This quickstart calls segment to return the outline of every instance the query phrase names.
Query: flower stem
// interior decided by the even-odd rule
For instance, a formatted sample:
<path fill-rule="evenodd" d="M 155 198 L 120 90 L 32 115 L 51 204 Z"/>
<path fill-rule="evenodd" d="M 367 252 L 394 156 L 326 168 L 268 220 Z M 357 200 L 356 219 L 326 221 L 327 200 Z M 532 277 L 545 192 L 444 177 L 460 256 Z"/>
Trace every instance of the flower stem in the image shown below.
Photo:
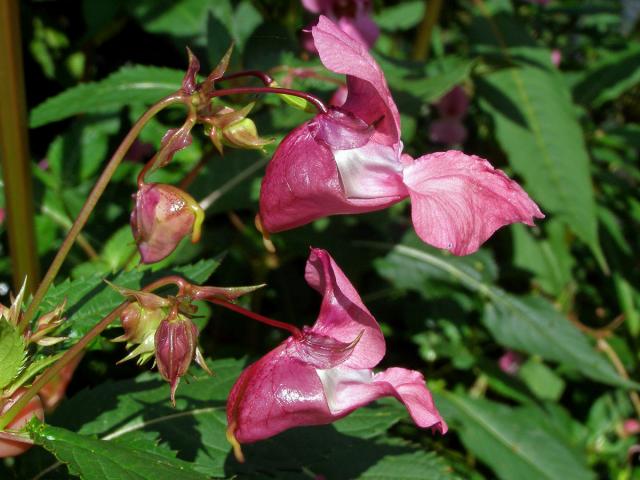
<path fill-rule="evenodd" d="M 0 417 L 0 430 L 4 429 L 18 414 L 39 391 L 50 381 L 70 362 L 96 337 L 113 321 L 118 318 L 121 312 L 125 309 L 129 302 L 125 301 L 105 317 L 74 345 L 54 364 L 38 377 L 22 396 Z"/>
<path fill-rule="evenodd" d="M 302 98 L 315 106 L 318 111 L 322 113 L 327 113 L 328 109 L 324 103 L 319 98 L 312 94 L 297 90 L 285 88 L 263 87 L 238 87 L 236 88 L 224 89 L 215 91 L 208 96 L 211 98 L 232 95 L 264 93 L 270 93 L 290 95 Z"/>
<path fill-rule="evenodd" d="M 424 16 L 418 28 L 416 37 L 412 53 L 413 60 L 423 61 L 428 58 L 434 26 L 437 24 L 442 6 L 442 0 L 425 0 L 426 3 Z"/>
<path fill-rule="evenodd" d="M 218 305 L 246 316 L 252 319 L 265 324 L 288 331 L 296 337 L 301 337 L 302 335 L 301 331 L 295 326 L 287 323 L 268 318 L 232 303 L 226 301 L 213 298 L 210 298 L 206 300 Z"/>
<path fill-rule="evenodd" d="M 273 78 L 266 73 L 258 70 L 249 70 L 245 71 L 237 72 L 232 74 L 226 75 L 216 80 L 216 83 L 243 77 L 252 76 L 260 79 L 262 83 L 266 86 L 270 86 L 273 82 Z"/>
<path fill-rule="evenodd" d="M 95 206 L 123 158 L 146 123 L 159 112 L 168 106 L 185 102 L 183 95 L 176 93 L 161 100 L 148 109 L 133 126 L 111 158 L 89 195 L 51 264 L 45 276 L 39 285 L 33 299 L 19 324 L 19 329 L 22 333 L 28 326 L 34 317 L 41 302 L 46 292 L 55 278 L 75 240 L 86 223 Z"/>

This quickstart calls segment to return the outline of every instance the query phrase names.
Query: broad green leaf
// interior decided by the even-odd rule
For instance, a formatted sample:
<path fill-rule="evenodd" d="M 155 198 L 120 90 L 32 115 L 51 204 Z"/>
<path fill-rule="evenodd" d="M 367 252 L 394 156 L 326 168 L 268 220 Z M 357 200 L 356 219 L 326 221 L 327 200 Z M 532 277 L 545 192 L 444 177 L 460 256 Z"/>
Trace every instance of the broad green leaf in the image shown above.
<path fill-rule="evenodd" d="M 499 478 L 529 480 L 573 478 L 588 479 L 596 477 L 587 467 L 584 456 L 562 440 L 562 436 L 549 425 L 550 421 L 542 410 L 531 406 L 515 408 L 482 399 L 474 399 L 462 394 L 443 393 L 435 395 L 435 400 L 441 413 L 447 420 L 452 431 L 457 433 L 466 447 L 485 463 L 490 466 Z"/>
<path fill-rule="evenodd" d="M 25 346 L 23 337 L 18 331 L 16 327 L 9 323 L 4 317 L 0 317 L 0 391 L 6 387 L 19 373 L 25 359 Z"/>
<path fill-rule="evenodd" d="M 521 366 L 518 371 L 518 376 L 538 398 L 546 400 L 558 401 L 565 389 L 565 383 L 563 379 L 558 376 L 555 372 L 542 362 L 535 358 L 531 358 Z"/>
<path fill-rule="evenodd" d="M 514 257 L 513 262 L 515 266 L 528 270 L 534 274 L 536 282 L 543 290 L 556 296 L 560 296 L 563 291 L 572 280 L 572 269 L 575 263 L 566 241 L 566 227 L 563 223 L 552 220 L 544 223 L 547 238 L 535 237 L 529 228 L 520 224 L 512 226 L 514 246 Z"/>
<path fill-rule="evenodd" d="M 526 190 L 543 209 L 555 214 L 591 248 L 599 261 L 603 262 L 598 238 L 595 205 L 589 168 L 590 161 L 584 144 L 583 133 L 576 117 L 567 88 L 557 73 L 541 68 L 524 66 L 506 68 L 480 78 L 477 83 L 482 106 L 492 115 L 495 125 L 497 138 L 515 171 L 524 178 Z"/>
<path fill-rule="evenodd" d="M 431 63 L 427 67 L 411 68 L 392 62 L 386 58 L 376 57 L 385 72 L 390 88 L 401 94 L 397 99 L 401 106 L 403 103 L 403 95 L 407 95 L 413 98 L 417 98 L 420 102 L 429 103 L 435 102 L 455 86 L 464 82 L 469 76 L 476 63 L 474 59 L 451 56 Z M 420 106 L 414 105 L 413 110 Z"/>
<path fill-rule="evenodd" d="M 83 180 L 92 179 L 105 160 L 108 156 L 109 150 L 109 137 L 118 131 L 121 121 L 114 115 L 106 115 L 102 116 L 92 115 L 75 122 L 72 128 L 62 135 L 56 137 L 47 150 L 48 170 L 41 175 L 47 174 L 54 177 L 58 188 L 76 185 Z"/>
<path fill-rule="evenodd" d="M 205 31 L 208 12 L 212 10 L 216 3 L 228 5 L 228 1 L 218 0 L 158 0 L 151 2 L 132 2 L 129 7 L 131 12 L 145 30 L 151 33 L 162 34 L 169 34 L 179 37 L 191 37 L 199 35 Z"/>
<path fill-rule="evenodd" d="M 123 302 L 123 297 L 103 281 L 104 277 L 98 273 L 90 277 L 74 280 L 68 280 L 51 288 L 42 303 L 41 311 L 49 311 L 67 298 L 67 319 L 64 324 L 65 334 L 73 340 L 81 337 L 105 316 Z M 162 276 L 162 271 L 156 272 L 148 270 L 136 269 L 131 271 L 121 273 L 113 277 L 106 277 L 111 282 L 122 287 L 137 289 Z M 176 273 L 196 283 L 202 283 L 212 274 L 219 264 L 219 260 L 202 260 L 195 264 L 174 269 L 172 273 Z"/>
<path fill-rule="evenodd" d="M 386 257 L 375 259 L 376 270 L 384 277 L 391 280 L 398 287 L 419 292 L 424 298 L 429 299 L 431 295 L 431 287 L 434 282 L 453 284 L 459 284 L 459 278 L 438 267 L 426 262 L 419 262 L 393 248 Z M 490 283 L 497 279 L 497 265 L 487 250 L 480 250 L 472 255 L 461 257 L 443 253 L 435 248 L 425 245 L 412 230 L 406 234 L 402 241 L 402 245 L 408 247 L 446 258 L 447 263 L 479 282 Z"/>
<path fill-rule="evenodd" d="M 151 104 L 176 91 L 180 88 L 183 72 L 165 68 L 135 65 L 124 67 L 99 82 L 91 82 L 78 85 L 48 99 L 34 108 L 30 115 L 30 126 L 34 128 L 81 113 L 87 113 L 113 111 L 130 104 L 137 103 Z"/>
<path fill-rule="evenodd" d="M 307 477 L 343 480 L 360 478 L 386 480 L 452 479 L 456 477 L 449 466 L 433 452 L 422 451 L 407 443 L 396 440 L 367 440 L 342 434 L 331 425 L 289 430 L 273 438 L 243 447 L 246 459 L 245 464 L 234 464 L 227 470 L 227 474 L 236 474 L 241 478 L 264 478 L 265 472 L 278 479 L 295 479 Z"/>
<path fill-rule="evenodd" d="M 503 346 L 541 356 L 545 359 L 562 363 L 580 372 L 588 378 L 612 385 L 640 388 L 635 382 L 630 382 L 620 377 L 608 360 L 594 349 L 585 335 L 581 332 L 564 316 L 543 298 L 530 296 L 520 297 L 512 295 L 493 285 L 484 281 L 475 274 L 462 268 L 456 263 L 459 259 L 442 254 L 435 254 L 427 247 L 418 248 L 399 244 L 393 247 L 388 255 L 384 258 L 384 262 L 392 263 L 399 258 L 408 259 L 415 263 L 424 263 L 431 269 L 435 269 L 469 289 L 480 294 L 487 300 L 483 317 L 483 321 L 496 340 Z M 404 285 L 404 270 L 396 268 L 397 276 L 386 276 L 390 281 Z M 420 289 L 419 278 L 413 277 L 414 289 Z M 419 272 L 416 266 L 412 272 Z"/>
<path fill-rule="evenodd" d="M 190 463 L 180 460 L 172 459 L 167 456 L 138 449 L 131 445 L 124 445 L 114 442 L 109 442 L 78 434 L 62 428 L 48 425 L 37 424 L 29 429 L 34 441 L 52 453 L 62 462 L 66 464 L 71 474 L 79 476 L 85 480 L 103 480 L 107 478 L 116 478 L 120 480 L 137 480 L 141 479 L 156 480 L 174 480 L 178 478 L 188 480 L 203 480 L 211 478 L 207 475 L 192 470 Z"/>
<path fill-rule="evenodd" d="M 406 30 L 414 27 L 419 24 L 423 16 L 425 4 L 422 0 L 406 0 L 396 5 L 390 6 L 383 9 L 377 14 L 374 17 L 376 23 L 381 29 L 389 31 Z"/>
<path fill-rule="evenodd" d="M 627 90 L 640 83 L 640 44 L 633 43 L 624 50 L 617 52 L 603 52 L 602 60 L 594 65 L 585 72 L 582 79 L 574 86 L 574 94 L 576 101 L 591 108 L 596 108 L 608 101 L 615 100 Z"/>

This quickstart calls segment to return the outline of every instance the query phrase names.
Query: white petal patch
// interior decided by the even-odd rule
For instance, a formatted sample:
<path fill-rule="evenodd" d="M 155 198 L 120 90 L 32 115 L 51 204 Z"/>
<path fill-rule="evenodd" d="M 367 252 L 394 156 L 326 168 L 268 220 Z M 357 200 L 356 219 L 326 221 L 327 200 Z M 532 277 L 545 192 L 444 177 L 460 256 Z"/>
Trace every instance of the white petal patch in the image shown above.
<path fill-rule="evenodd" d="M 355 383 L 364 384 L 373 382 L 374 373 L 369 369 L 356 369 L 336 367 L 329 369 L 315 369 L 321 381 L 330 412 L 335 415 L 352 405 L 350 399 L 340 395 L 343 385 Z"/>
<path fill-rule="evenodd" d="M 393 147 L 376 144 L 370 142 L 362 147 L 345 150 L 334 150 L 333 152 L 345 193 L 347 198 L 360 199 L 377 198 L 402 194 L 398 189 L 396 179 L 402 170 L 399 153 Z"/>

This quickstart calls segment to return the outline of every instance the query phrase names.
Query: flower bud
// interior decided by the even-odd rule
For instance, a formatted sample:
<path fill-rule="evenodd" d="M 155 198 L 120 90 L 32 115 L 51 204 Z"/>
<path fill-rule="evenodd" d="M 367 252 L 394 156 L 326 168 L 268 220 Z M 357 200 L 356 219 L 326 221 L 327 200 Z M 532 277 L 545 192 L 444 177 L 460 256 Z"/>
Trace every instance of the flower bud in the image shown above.
<path fill-rule="evenodd" d="M 134 236 L 140 252 L 142 263 L 153 263 L 163 259 L 173 252 L 181 240 L 191 232 L 192 243 L 199 241 L 201 230 L 201 225 L 204 219 L 204 212 L 197 202 L 187 193 L 175 187 L 169 185 L 152 183 L 143 185 L 136 194 L 136 204 L 131 216 L 131 224 Z"/>
<path fill-rule="evenodd" d="M 163 378 L 169 382 L 171 387 L 171 401 L 175 407 L 175 393 L 180 379 L 187 371 L 192 361 L 196 355 L 198 331 L 192 321 L 182 315 L 174 319 L 166 319 L 162 321 L 155 334 L 155 353 L 158 369 Z"/>
<path fill-rule="evenodd" d="M 125 308 L 120 317 L 124 333 L 123 335 L 115 339 L 115 341 L 125 341 L 132 344 L 138 344 L 143 343 L 146 337 L 154 334 L 163 318 L 165 318 L 167 314 L 165 310 L 161 308 L 145 308 L 136 302 L 131 304 Z"/>

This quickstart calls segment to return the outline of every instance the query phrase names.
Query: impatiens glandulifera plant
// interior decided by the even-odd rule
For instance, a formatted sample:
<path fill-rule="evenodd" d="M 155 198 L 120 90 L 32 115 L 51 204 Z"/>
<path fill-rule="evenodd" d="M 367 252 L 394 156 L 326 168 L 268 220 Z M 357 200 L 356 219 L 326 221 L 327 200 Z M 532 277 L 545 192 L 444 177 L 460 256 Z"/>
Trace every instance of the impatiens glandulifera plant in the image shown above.
<path fill-rule="evenodd" d="M 296 426 L 327 424 L 378 398 L 391 395 L 404 403 L 417 426 L 446 432 L 447 427 L 436 408 L 421 373 L 397 367 L 374 373 L 386 350 L 383 333 L 349 281 L 325 250 L 312 249 L 305 275 L 308 284 L 324 296 L 320 313 L 313 327 L 298 327 L 262 316 L 232 302 L 261 286 L 224 288 L 194 285 L 179 276 L 162 277 L 136 291 L 117 287 L 124 301 L 68 349 L 42 360 L 34 356 L 34 346 L 49 347 L 68 339 L 56 333 L 64 328 L 64 303 L 38 317 L 44 296 L 118 166 L 149 120 L 169 106 L 180 106 L 187 111 L 183 124 L 164 133 L 158 150 L 139 172 L 131 225 L 142 263 L 155 263 L 169 256 L 185 236 L 198 241 L 205 213 L 196 200 L 181 187 L 152 181 L 153 173 L 171 163 L 176 153 L 192 144 L 192 131 L 199 123 L 217 151 L 224 154 L 224 147 L 261 150 L 269 141 L 258 136 L 256 125 L 248 116 L 254 104 L 228 106 L 219 97 L 263 93 L 279 95 L 286 104 L 319 114 L 290 133 L 280 144 L 267 169 L 261 190 L 259 224 L 265 233 L 296 227 L 327 215 L 368 212 L 411 198 L 413 223 L 422 240 L 460 255 L 474 252 L 496 229 L 513 222 L 532 224 L 534 218 L 543 218 L 539 209 L 516 183 L 481 158 L 455 151 L 435 153 L 414 159 L 402 151 L 399 114 L 382 72 L 368 52 L 366 45 L 323 16 L 311 32 L 321 60 L 328 69 L 346 75 L 346 99 L 335 99 L 336 106 L 328 108 L 320 99 L 306 92 L 279 87 L 267 73 L 251 70 L 226 75 L 231 48 L 204 81 L 198 82 L 199 61 L 189 51 L 189 65 L 180 88 L 151 107 L 131 128 L 99 177 L 26 310 L 22 311 L 23 290 L 9 308 L 2 307 L 0 338 L 5 352 L 0 388 L 0 440 L 30 445 L 22 433 L 11 431 L 33 416 L 43 418 L 38 396 L 53 388 L 51 408 L 58 402 L 84 349 L 113 322 L 120 320 L 124 333 L 114 340 L 125 342 L 129 352 L 122 361 L 136 359 L 141 365 L 152 360 L 169 386 L 171 402 L 175 405 L 177 387 L 193 361 L 210 373 L 198 344 L 199 331 L 193 322 L 198 299 L 211 302 L 273 327 L 287 330 L 292 336 L 245 371 L 233 387 L 228 404 L 228 437 L 241 461 L 240 443 L 255 442 Z M 320 10 L 330 5 L 336 18 L 353 20 L 353 25 L 367 25 L 370 2 L 313 4 Z M 220 88 L 221 83 L 243 77 L 255 77 L 265 86 Z M 174 295 L 160 294 L 159 290 L 170 285 L 178 288 Z"/>
<path fill-rule="evenodd" d="M 385 355 L 385 340 L 378 324 L 362 302 L 356 290 L 326 250 L 312 249 L 305 270 L 305 278 L 308 284 L 323 296 L 319 315 L 314 325 L 297 330 L 276 348 L 246 369 L 232 388 L 227 405 L 228 437 L 239 461 L 244 460 L 239 443 L 250 443 L 273 436 L 287 429 L 299 426 L 328 424 L 381 397 L 394 396 L 405 405 L 417 426 L 446 433 L 447 427 L 436 408 L 421 373 L 403 368 L 393 368 L 377 373 L 372 372 Z"/>
<path fill-rule="evenodd" d="M 410 196 L 413 224 L 422 241 L 459 255 L 471 254 L 500 227 L 517 221 L 533 226 L 533 219 L 545 217 L 519 185 L 481 158 L 455 151 L 433 153 L 414 159 L 403 152 L 400 137 L 400 115 L 389 90 L 382 71 L 363 44 L 346 34 L 327 18 L 322 16 L 311 31 L 321 60 L 330 71 L 347 75 L 348 96 L 344 105 L 319 114 L 293 131 L 280 143 L 266 171 L 260 196 L 260 223 L 267 232 L 277 232 L 299 226 L 329 215 L 369 212 L 386 208 Z"/>

